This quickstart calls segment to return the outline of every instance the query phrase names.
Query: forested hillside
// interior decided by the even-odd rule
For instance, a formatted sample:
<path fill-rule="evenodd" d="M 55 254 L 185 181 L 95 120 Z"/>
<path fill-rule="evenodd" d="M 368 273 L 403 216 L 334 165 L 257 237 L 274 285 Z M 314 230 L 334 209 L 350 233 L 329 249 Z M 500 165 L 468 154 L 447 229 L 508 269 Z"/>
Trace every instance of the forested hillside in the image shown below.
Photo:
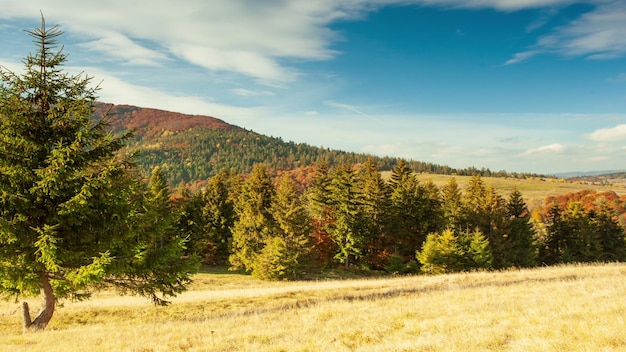
<path fill-rule="evenodd" d="M 97 107 L 95 114 L 100 115 L 106 114 L 114 131 L 120 132 L 127 129 L 133 130 L 135 135 L 128 147 L 139 152 L 138 165 L 147 176 L 155 166 L 160 166 L 172 185 L 197 181 L 205 181 L 222 169 L 232 169 L 238 173 L 249 173 L 256 163 L 265 163 L 272 171 L 291 170 L 323 161 L 331 166 L 343 164 L 363 164 L 369 157 L 379 166 L 380 170 L 390 170 L 399 160 L 394 157 L 380 157 L 313 146 L 302 143 L 287 142 L 279 138 L 262 135 L 208 116 L 189 115 L 166 111 L 125 105 L 116 105 L 100 103 Z M 410 168 L 417 172 L 466 175 L 526 177 L 525 174 L 507 173 L 503 171 L 493 172 L 489 169 L 472 167 L 457 169 L 448 166 L 411 160 L 407 162 Z"/>

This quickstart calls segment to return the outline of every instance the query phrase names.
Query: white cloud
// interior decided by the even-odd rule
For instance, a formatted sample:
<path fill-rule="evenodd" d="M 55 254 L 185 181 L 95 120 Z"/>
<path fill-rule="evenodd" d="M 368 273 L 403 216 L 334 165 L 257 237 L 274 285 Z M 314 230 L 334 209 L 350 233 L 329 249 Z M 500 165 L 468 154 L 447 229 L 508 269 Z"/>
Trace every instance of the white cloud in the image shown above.
<path fill-rule="evenodd" d="M 287 63 L 296 60 L 326 60 L 334 58 L 338 54 L 331 45 L 341 38 L 341 34 L 330 28 L 330 24 L 340 21 L 357 19 L 384 6 L 393 5 L 417 5 L 437 7 L 478 9 L 490 8 L 502 11 L 514 11 L 531 8 L 547 8 L 581 2 L 570 0 L 346 0 L 342 1 L 328 0 L 306 1 L 297 0 L 269 1 L 236 0 L 224 1 L 179 0 L 175 2 L 166 2 L 114 0 L 95 2 L 75 0 L 34 0 L 26 1 L 0 0 L 0 18 L 38 18 L 40 9 L 50 23 L 58 23 L 66 30 L 81 38 L 84 45 L 106 57 L 124 60 L 134 64 L 154 65 L 173 57 L 213 71 L 235 72 L 269 85 L 295 81 L 301 73 Z M 587 55 L 591 53 L 597 58 L 622 53 L 624 48 L 618 48 L 626 39 L 616 34 L 624 32 L 625 21 L 614 2 L 598 0 L 598 9 L 542 40 L 555 42 L 564 53 Z M 535 54 L 519 53 L 508 64 L 519 62 Z M 548 49 L 539 43 L 539 50 Z"/>
<path fill-rule="evenodd" d="M 258 91 L 260 90 L 252 90 L 241 88 L 234 88 L 236 89 L 231 89 L 231 92 L 236 95 L 244 97 L 248 97 L 269 96 L 273 96 L 276 94 L 270 91 L 264 90 Z"/>
<path fill-rule="evenodd" d="M 342 109 L 354 112 L 362 116 L 364 116 L 368 118 L 377 122 L 381 122 L 379 119 L 371 115 L 364 112 L 363 112 L 361 108 L 353 105 L 331 101 L 325 101 L 324 104 L 331 107 Z"/>
<path fill-rule="evenodd" d="M 591 59 L 607 59 L 626 56 L 626 36 L 622 33 L 626 33 L 626 4 L 622 1 L 591 1 L 595 8 L 563 26 L 558 28 L 553 32 L 538 39 L 537 43 L 527 51 L 515 54 L 513 58 L 509 59 L 506 64 L 517 63 L 540 53 L 554 53 L 565 56 L 581 56 Z"/>
<path fill-rule="evenodd" d="M 134 65 L 151 66 L 160 66 L 162 62 L 168 60 L 167 55 L 147 48 L 136 43 L 121 33 L 112 32 L 100 37 L 99 39 L 79 44 L 82 47 L 92 51 L 96 51 L 108 53 L 114 53 L 115 57 L 122 60 L 126 63 Z"/>
<path fill-rule="evenodd" d="M 556 144 L 545 145 L 537 148 L 529 149 L 522 153 L 523 156 L 529 156 L 535 154 L 542 154 L 546 153 L 551 154 L 555 154 L 562 153 L 566 148 L 565 146 L 561 144 L 555 143 Z"/>
<path fill-rule="evenodd" d="M 526 60 L 540 53 L 538 50 L 529 50 L 529 51 L 517 53 L 510 59 L 505 62 L 504 65 L 509 65 L 518 63 Z"/>
<path fill-rule="evenodd" d="M 411 2 L 434 6 L 442 6 L 460 8 L 491 8 L 503 11 L 515 11 L 524 9 L 560 6 L 577 2 L 578 1 L 566 0 L 416 0 Z"/>
<path fill-rule="evenodd" d="M 205 98 L 190 96 L 180 96 L 153 88 L 137 85 L 126 82 L 107 72 L 94 68 L 88 68 L 89 73 L 98 79 L 92 83 L 100 83 L 99 101 L 118 104 L 126 104 L 161 109 L 183 113 L 208 115 L 223 119 L 230 123 L 245 127 L 245 120 L 253 116 L 263 115 L 265 112 L 265 107 L 258 107 L 246 108 L 210 102 Z M 67 67 L 68 72 L 75 74 L 84 68 Z"/>
<path fill-rule="evenodd" d="M 626 140 L 626 124 L 621 124 L 611 128 L 607 128 L 599 129 L 587 135 L 588 139 L 599 142 L 608 142 L 621 141 Z"/>

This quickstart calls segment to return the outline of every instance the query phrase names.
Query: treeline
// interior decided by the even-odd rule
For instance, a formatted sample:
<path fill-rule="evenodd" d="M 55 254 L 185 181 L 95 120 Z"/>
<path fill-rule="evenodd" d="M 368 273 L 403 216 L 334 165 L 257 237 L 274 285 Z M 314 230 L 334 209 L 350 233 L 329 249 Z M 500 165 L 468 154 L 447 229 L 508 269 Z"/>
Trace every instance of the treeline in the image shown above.
<path fill-rule="evenodd" d="M 333 167 L 343 164 L 363 164 L 369 159 L 373 160 L 382 171 L 390 171 L 400 159 L 393 157 L 382 157 L 311 146 L 305 143 L 285 142 L 280 138 L 270 137 L 240 128 L 224 129 L 200 128 L 191 128 L 186 130 L 174 132 L 165 129 L 160 133 L 140 133 L 130 145 L 131 149 L 139 151 L 137 163 L 144 173 L 149 175 L 152 169 L 158 166 L 166 173 L 171 184 L 192 183 L 198 180 L 205 180 L 216 175 L 222 169 L 233 170 L 238 173 L 250 173 L 255 164 L 264 163 L 277 170 L 288 170 L 319 163 L 325 163 Z M 461 169 L 422 161 L 407 161 L 408 166 L 417 172 L 452 175 L 472 175 L 525 178 L 529 176 L 536 177 L 541 175 L 521 173 L 512 173 L 504 171 L 493 171 L 487 168 L 470 167 Z"/>
<path fill-rule="evenodd" d="M 476 174 L 462 191 L 453 178 L 441 189 L 431 182 L 419 182 L 409 164 L 401 160 L 393 167 L 390 178 L 385 180 L 371 157 L 362 164 L 345 163 L 332 167 L 325 163 L 318 163 L 311 181 L 304 187 L 287 174 L 275 179 L 263 164 L 256 164 L 249 175 L 223 169 L 209 179 L 205 188 L 195 193 L 182 190 L 176 200 L 177 217 L 176 226 L 189 239 L 188 254 L 198 254 L 207 265 L 225 265 L 244 270 L 264 279 L 288 279 L 301 278 L 316 270 L 339 267 L 384 270 L 393 273 L 424 272 L 433 273 L 557 264 L 569 262 L 626 261 L 626 245 L 623 226 L 618 222 L 616 203 L 597 203 L 593 209 L 586 208 L 583 203 L 574 199 L 563 206 L 556 203 L 542 214 L 531 215 L 520 192 L 514 189 L 505 199 Z"/>

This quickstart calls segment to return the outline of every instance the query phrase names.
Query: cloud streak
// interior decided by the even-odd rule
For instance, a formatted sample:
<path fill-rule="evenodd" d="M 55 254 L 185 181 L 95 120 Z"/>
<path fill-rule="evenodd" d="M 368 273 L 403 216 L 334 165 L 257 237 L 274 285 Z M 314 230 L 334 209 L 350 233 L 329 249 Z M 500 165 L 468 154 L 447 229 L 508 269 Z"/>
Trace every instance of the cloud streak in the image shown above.
<path fill-rule="evenodd" d="M 556 143 L 553 144 L 547 145 L 546 145 L 536 148 L 527 150 L 521 154 L 523 155 L 521 156 L 530 156 L 536 154 L 556 154 L 561 153 L 565 151 L 566 147 L 560 144 Z"/>
<path fill-rule="evenodd" d="M 364 116 L 374 121 L 378 122 L 382 122 L 377 118 L 362 111 L 361 108 L 357 107 L 353 105 L 346 104 L 333 101 L 324 101 L 325 105 L 354 112 L 362 116 Z"/>
<path fill-rule="evenodd" d="M 0 0 L 1 18 L 37 17 L 40 9 L 49 20 L 60 24 L 82 38 L 84 46 L 112 59 L 122 60 L 135 65 L 157 65 L 165 60 L 176 58 L 216 72 L 233 72 L 269 85 L 292 82 L 300 77 L 300 72 L 287 63 L 293 60 L 315 61 L 332 59 L 340 53 L 330 47 L 341 38 L 341 34 L 329 28 L 332 23 L 358 19 L 385 6 L 394 5 L 417 5 L 443 8 L 492 9 L 500 11 L 512 11 L 560 7 L 582 2 L 569 0 L 348 0 L 344 1 L 322 0 L 305 2 L 300 0 L 262 1 L 237 0 L 213 2 L 185 0 L 155 4 L 146 0 L 131 1 L 113 0 L 105 2 L 88 2 L 76 0 L 58 0 L 54 1 L 36 0 L 26 1 Z M 570 56 L 580 55 L 596 59 L 620 56 L 626 53 L 626 8 L 620 1 L 597 0 L 583 2 L 595 4 L 595 9 L 552 33 L 540 38 L 534 48 L 515 54 L 506 64 L 520 63 L 541 52 L 554 52 Z M 148 47 L 144 41 L 152 43 L 154 47 Z"/>
<path fill-rule="evenodd" d="M 595 8 L 552 32 L 539 38 L 534 46 L 526 51 L 517 53 L 504 64 L 514 64 L 524 61 L 541 53 L 555 54 L 567 57 L 584 57 L 588 59 L 611 59 L 626 56 L 626 37 L 622 34 L 626 32 L 626 4 L 622 1 L 606 1 L 599 0 L 588 2 L 594 4 Z M 569 3 L 577 3 L 575 0 Z"/>
<path fill-rule="evenodd" d="M 589 134 L 587 138 L 593 141 L 601 142 L 605 142 L 626 141 L 626 124 L 621 124 L 611 128 L 606 128 L 597 130 Z"/>

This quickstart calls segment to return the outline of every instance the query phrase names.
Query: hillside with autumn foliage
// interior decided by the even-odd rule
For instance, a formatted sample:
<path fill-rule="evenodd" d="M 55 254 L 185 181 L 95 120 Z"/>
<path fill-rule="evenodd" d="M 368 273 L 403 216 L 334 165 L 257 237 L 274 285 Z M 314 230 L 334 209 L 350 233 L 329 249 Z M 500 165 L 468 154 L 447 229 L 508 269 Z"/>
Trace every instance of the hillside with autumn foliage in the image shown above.
<path fill-rule="evenodd" d="M 132 130 L 134 135 L 128 146 L 131 150 L 140 152 L 137 161 L 139 167 L 147 176 L 156 165 L 163 170 L 171 185 L 203 183 L 222 169 L 232 170 L 242 173 L 249 173 L 255 164 L 265 163 L 273 174 L 300 169 L 299 173 L 306 172 L 315 163 L 324 162 L 332 166 L 343 164 L 361 164 L 371 158 L 381 170 L 390 170 L 398 163 L 398 158 L 391 156 L 383 157 L 312 146 L 304 143 L 297 143 L 263 135 L 210 116 L 192 115 L 134 106 L 98 103 L 94 114 L 98 116 L 106 115 L 112 129 L 117 132 Z M 472 166 L 462 169 L 452 168 L 448 166 L 411 160 L 407 164 L 416 172 L 451 175 L 509 176 L 523 178 L 530 175 L 499 171 L 495 172 L 485 168 L 478 169 Z"/>

